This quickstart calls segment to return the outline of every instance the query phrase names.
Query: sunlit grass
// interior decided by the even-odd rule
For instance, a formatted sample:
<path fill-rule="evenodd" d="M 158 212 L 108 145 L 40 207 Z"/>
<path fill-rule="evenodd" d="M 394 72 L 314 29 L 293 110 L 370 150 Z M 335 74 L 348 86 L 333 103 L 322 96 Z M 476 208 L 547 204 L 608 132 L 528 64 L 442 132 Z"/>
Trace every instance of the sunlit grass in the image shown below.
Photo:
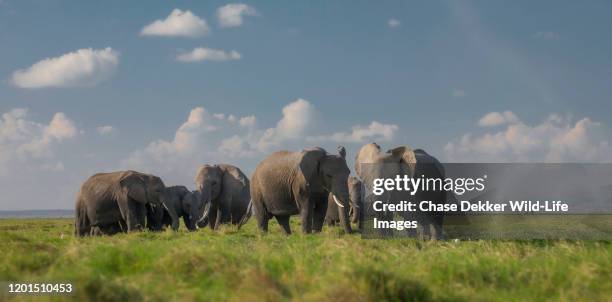
<path fill-rule="evenodd" d="M 198 301 L 443 301 L 540 300 L 565 301 L 606 301 L 612 294 L 612 247 L 609 242 L 585 241 L 459 241 L 424 242 L 412 239 L 364 240 L 357 234 L 345 235 L 337 228 L 327 229 L 320 235 L 300 235 L 296 218 L 292 221 L 295 234 L 289 237 L 282 235 L 278 226 L 272 222 L 269 235 L 258 234 L 253 220 L 239 231 L 229 226 L 216 233 L 207 229 L 191 233 L 185 231 L 177 232 L 123 234 L 112 237 L 74 239 L 72 221 L 67 219 L 40 219 L 36 220 L 0 220 L 0 281 L 71 281 L 76 287 L 75 295 L 68 297 L 20 297 L 15 300 L 63 299 L 109 301 Z"/>

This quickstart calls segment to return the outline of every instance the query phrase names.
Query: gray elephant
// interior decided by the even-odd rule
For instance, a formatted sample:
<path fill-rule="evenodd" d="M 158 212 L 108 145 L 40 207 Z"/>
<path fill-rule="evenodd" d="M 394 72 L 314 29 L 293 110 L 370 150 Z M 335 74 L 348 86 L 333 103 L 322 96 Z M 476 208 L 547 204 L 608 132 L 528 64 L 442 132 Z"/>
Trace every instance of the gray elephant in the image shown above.
<path fill-rule="evenodd" d="M 202 203 L 199 192 L 195 191 L 191 192 L 184 186 L 172 186 L 166 188 L 163 204 L 163 207 L 150 207 L 148 215 L 147 226 L 150 230 L 157 231 L 163 230 L 165 226 L 172 226 L 173 231 L 179 229 L 179 220 L 182 216 L 185 225 L 188 230 L 193 231 L 197 229 L 196 223 L 205 213 L 205 208 Z"/>
<path fill-rule="evenodd" d="M 207 214 L 198 219 L 198 227 L 204 227 L 209 224 L 211 229 L 218 229 L 221 224 L 231 223 L 240 227 L 250 216 L 250 185 L 249 180 L 243 172 L 237 167 L 227 164 L 220 164 L 216 165 L 205 165 L 199 168 L 195 178 L 196 189 L 200 195 L 202 205 L 208 209 Z"/>
<path fill-rule="evenodd" d="M 131 232 L 145 227 L 145 222 L 147 214 L 147 206 L 161 207 L 165 186 L 163 182 L 159 177 L 134 171 L 119 171 L 115 172 L 95 174 L 86 180 L 81 187 L 77 197 L 75 213 L 75 234 L 79 236 L 111 234 L 121 231 Z"/>
<path fill-rule="evenodd" d="M 371 186 L 375 178 L 394 178 L 398 175 L 411 177 L 416 176 L 430 178 L 444 178 L 444 172 L 441 165 L 436 159 L 420 149 L 414 151 L 407 146 L 401 146 L 382 152 L 380 146 L 374 143 L 370 143 L 361 148 L 355 159 L 355 170 L 365 185 L 367 192 L 372 192 Z M 399 212 L 405 220 L 416 220 L 424 236 L 435 240 L 443 237 L 442 230 L 442 215 L 438 212 L 426 212 Z M 384 196 L 377 197 L 378 200 L 397 202 L 402 200 L 413 201 L 429 200 L 439 203 L 446 203 L 446 191 L 429 191 L 419 190 L 417 194 L 412 196 L 405 191 L 386 192 Z M 379 219 L 392 220 L 393 213 L 376 212 L 372 214 L 377 215 Z M 370 209 L 374 195 L 366 195 L 364 210 Z M 410 228 L 407 233 L 412 236 L 416 235 L 416 230 Z M 390 234 L 390 232 L 383 231 L 383 234 Z M 433 234 L 431 231 L 433 226 Z"/>
<path fill-rule="evenodd" d="M 327 208 L 327 195 L 331 193 L 333 199 L 344 208 L 340 216 L 341 223 L 348 234 L 352 231 L 348 215 L 349 196 L 348 187 L 348 179 L 350 172 L 345 159 L 346 153 L 344 147 L 339 147 L 339 155 L 328 154 L 324 149 L 317 147 L 298 152 L 282 151 L 274 153 L 259 163 L 252 177 L 251 194 L 254 212 L 260 230 L 267 233 L 269 220 L 274 216 L 286 234 L 291 234 L 289 221 L 290 216 L 300 214 L 303 233 L 319 232 L 322 228 Z"/>
<path fill-rule="evenodd" d="M 349 214 L 351 222 L 357 224 L 361 230 L 362 218 L 362 210 L 361 181 L 357 177 L 351 176 L 348 181 L 349 195 Z M 326 214 L 325 221 L 328 225 L 333 226 L 340 222 L 339 212 L 343 210 L 343 207 L 339 206 L 336 202 L 330 193 L 328 196 L 328 205 Z"/>

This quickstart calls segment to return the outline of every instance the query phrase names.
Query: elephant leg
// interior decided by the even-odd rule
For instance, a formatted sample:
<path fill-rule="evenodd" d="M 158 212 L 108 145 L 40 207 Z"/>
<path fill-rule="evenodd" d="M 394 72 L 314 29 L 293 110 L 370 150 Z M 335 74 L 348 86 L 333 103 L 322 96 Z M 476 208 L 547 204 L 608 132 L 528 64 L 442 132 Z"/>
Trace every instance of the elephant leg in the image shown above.
<path fill-rule="evenodd" d="M 214 230 L 218 227 L 216 227 L 218 212 L 218 204 L 214 202 L 211 205 L 208 216 L 208 220 L 210 228 L 210 229 Z"/>
<path fill-rule="evenodd" d="M 135 203 L 135 214 L 137 223 L 137 227 L 139 230 L 145 228 L 146 226 L 146 221 L 147 209 L 145 204 L 139 203 Z"/>
<path fill-rule="evenodd" d="M 268 221 L 270 218 L 266 208 L 265 209 L 263 197 L 261 194 L 254 194 L 251 201 L 252 203 L 254 215 L 257 222 L 258 229 L 262 232 L 268 232 Z"/>
<path fill-rule="evenodd" d="M 421 220 L 423 221 L 422 228 L 422 240 L 427 240 L 431 238 L 431 231 L 432 225 L 429 219 L 427 218 Z"/>
<path fill-rule="evenodd" d="M 223 199 L 222 199 L 219 206 L 219 210 L 220 214 L 218 219 L 220 220 L 220 223 L 229 223 L 231 220 L 231 213 L 232 199 L 230 198 L 225 198 Z"/>
<path fill-rule="evenodd" d="M 363 203 L 362 203 L 359 208 L 357 216 L 358 216 L 358 220 L 357 225 L 358 223 L 358 229 L 363 233 L 364 228 L 363 224 L 365 217 L 365 208 Z"/>
<path fill-rule="evenodd" d="M 282 228 L 284 232 L 286 235 L 290 235 L 291 234 L 290 223 L 290 216 L 286 215 L 287 216 L 275 216 L 276 219 L 279 224 Z"/>
<path fill-rule="evenodd" d="M 129 205 L 130 201 L 129 200 L 124 202 L 120 201 L 118 202 L 118 206 L 122 217 L 125 224 L 125 228 L 124 231 L 128 233 L 134 230 L 134 223 L 133 212 Z"/>
<path fill-rule="evenodd" d="M 90 230 L 90 235 L 93 236 L 99 236 L 103 235 L 103 233 L 100 228 L 99 226 L 92 226 Z"/>
<path fill-rule="evenodd" d="M 193 224 L 191 219 L 190 220 L 189 215 L 184 215 L 183 217 L 183 221 L 186 227 L 189 231 L 195 231 L 198 229 L 194 226 L 196 226 L 196 224 Z M 193 225 L 193 229 L 191 226 Z"/>
<path fill-rule="evenodd" d="M 301 211 L 300 216 L 301 214 L 302 231 L 304 234 L 308 234 L 312 232 L 313 213 L 314 211 L 313 203 L 311 203 L 309 199 L 308 199 L 301 201 L 302 207 Z"/>
<path fill-rule="evenodd" d="M 322 230 L 328 205 L 326 200 L 322 202 L 315 203 L 314 207 L 313 216 L 313 231 L 316 232 L 321 232 Z"/>
<path fill-rule="evenodd" d="M 263 204 L 263 201 L 259 200 L 253 200 L 253 206 L 255 214 L 255 218 L 257 221 L 257 228 L 261 231 L 265 233 L 269 232 L 268 231 L 268 220 L 270 220 L 270 215 L 269 217 L 268 212 L 265 208 Z"/>
<path fill-rule="evenodd" d="M 256 215 L 257 225 L 258 225 L 258 229 L 263 232 L 267 232 L 268 230 L 268 224 L 269 218 L 267 214 L 268 213 L 264 213 Z"/>
<path fill-rule="evenodd" d="M 143 219 L 142 215 L 143 211 L 141 207 L 144 207 L 144 205 L 138 202 L 131 200 L 128 203 L 129 212 L 131 213 L 132 226 L 131 231 L 137 231 L 141 230 L 144 225 L 143 224 Z"/>
<path fill-rule="evenodd" d="M 241 208 L 240 202 L 235 202 L 237 203 L 232 203 L 231 212 L 231 223 L 235 225 L 239 225 L 242 219 L 247 213 L 246 209 Z"/>
<path fill-rule="evenodd" d="M 432 226 L 433 224 L 432 240 L 444 240 L 443 225 L 443 216 L 441 215 L 436 215 L 433 219 L 433 221 Z"/>
<path fill-rule="evenodd" d="M 124 220 L 120 220 L 118 223 L 118 226 L 122 233 L 123 232 L 127 232 L 127 224 Z"/>
<path fill-rule="evenodd" d="M 223 221 L 222 218 L 222 211 L 220 207 L 217 211 L 216 219 L 214 229 L 217 230 L 219 229 Z"/>

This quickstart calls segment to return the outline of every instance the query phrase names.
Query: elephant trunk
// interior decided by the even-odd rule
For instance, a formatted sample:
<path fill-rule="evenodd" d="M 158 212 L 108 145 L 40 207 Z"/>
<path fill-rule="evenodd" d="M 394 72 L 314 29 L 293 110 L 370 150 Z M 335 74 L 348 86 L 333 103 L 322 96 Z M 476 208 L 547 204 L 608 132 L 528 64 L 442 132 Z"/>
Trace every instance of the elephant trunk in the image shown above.
<path fill-rule="evenodd" d="M 334 201 L 338 207 L 338 215 L 340 220 L 340 224 L 343 226 L 346 233 L 351 233 L 352 231 L 349 216 L 349 195 L 348 191 L 347 180 L 346 179 L 340 180 L 334 182 L 331 189 L 332 197 Z"/>
<path fill-rule="evenodd" d="M 350 204 L 351 202 L 350 214 L 351 222 L 353 223 L 357 223 L 359 222 L 360 212 L 362 211 L 361 198 L 361 187 L 357 184 L 350 192 Z"/>
<path fill-rule="evenodd" d="M 195 221 L 196 220 L 192 219 L 191 215 L 188 215 L 190 216 L 185 219 L 184 220 L 186 227 L 189 231 L 195 231 L 197 230 L 197 226 Z"/>
<path fill-rule="evenodd" d="M 209 216 L 210 209 L 212 202 L 212 189 L 204 187 L 199 190 L 198 194 L 200 198 L 197 201 L 198 207 L 197 205 L 198 211 L 196 217 L 193 217 L 194 224 L 195 223 L 203 222 L 202 221 Z"/>

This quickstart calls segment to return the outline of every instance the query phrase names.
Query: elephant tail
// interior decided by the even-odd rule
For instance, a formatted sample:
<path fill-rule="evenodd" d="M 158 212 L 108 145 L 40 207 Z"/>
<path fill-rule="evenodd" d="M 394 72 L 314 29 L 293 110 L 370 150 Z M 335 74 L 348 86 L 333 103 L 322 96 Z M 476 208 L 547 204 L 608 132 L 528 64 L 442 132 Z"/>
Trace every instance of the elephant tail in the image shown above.
<path fill-rule="evenodd" d="M 251 199 L 248 204 L 247 209 L 245 213 L 241 219 L 239 223 L 238 228 L 239 229 L 245 224 L 246 224 L 252 215 L 253 211 L 253 206 L 252 199 Z"/>

